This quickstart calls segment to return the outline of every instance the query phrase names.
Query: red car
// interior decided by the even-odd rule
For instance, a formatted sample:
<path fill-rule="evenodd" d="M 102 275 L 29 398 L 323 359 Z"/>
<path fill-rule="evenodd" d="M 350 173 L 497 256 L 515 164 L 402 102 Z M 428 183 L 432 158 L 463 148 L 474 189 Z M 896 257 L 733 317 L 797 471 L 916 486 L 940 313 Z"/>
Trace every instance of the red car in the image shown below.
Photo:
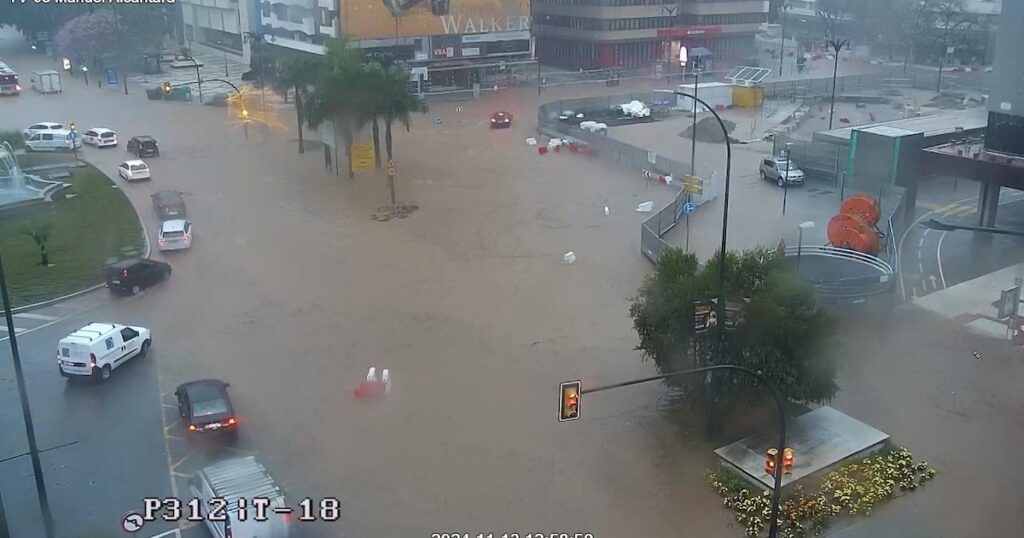
<path fill-rule="evenodd" d="M 490 128 L 507 128 L 511 126 L 513 117 L 511 113 L 503 111 L 494 113 L 490 121 Z"/>

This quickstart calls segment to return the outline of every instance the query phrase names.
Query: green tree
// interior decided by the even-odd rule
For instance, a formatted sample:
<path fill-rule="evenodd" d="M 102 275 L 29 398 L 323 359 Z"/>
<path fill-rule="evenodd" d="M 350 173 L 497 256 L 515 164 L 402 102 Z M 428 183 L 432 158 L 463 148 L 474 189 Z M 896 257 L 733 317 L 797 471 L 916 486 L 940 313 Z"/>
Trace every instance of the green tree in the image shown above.
<path fill-rule="evenodd" d="M 378 111 L 384 121 L 385 129 L 385 147 L 387 158 L 389 162 L 393 160 L 393 145 L 392 126 L 396 121 L 402 124 L 408 132 L 410 128 L 411 114 L 416 113 L 426 113 L 428 108 L 425 102 L 418 96 L 412 92 L 408 85 L 409 75 L 408 69 L 403 66 L 395 66 L 387 71 L 383 93 L 385 97 Z M 389 183 L 392 204 L 395 204 L 395 195 L 394 178 L 389 176 Z"/>
<path fill-rule="evenodd" d="M 318 128 L 324 121 L 333 121 L 336 131 L 340 131 L 345 147 L 349 178 L 354 179 L 354 172 L 352 166 L 352 146 L 357 123 L 363 115 L 367 102 L 365 67 L 359 50 L 348 47 L 346 40 L 333 40 L 327 46 L 327 51 L 315 78 L 314 89 L 309 94 L 304 106 L 307 124 L 312 128 Z"/>
<path fill-rule="evenodd" d="M 630 310 L 644 360 L 652 359 L 661 373 L 709 364 L 724 363 L 740 365 L 765 374 L 789 402 L 820 403 L 829 401 L 837 392 L 835 364 L 823 348 L 831 333 L 832 319 L 816 304 L 811 288 L 796 278 L 785 260 L 772 251 L 761 249 L 726 254 L 726 292 L 728 300 L 743 303 L 743 322 L 734 330 L 726 333 L 724 350 L 715 329 L 699 336 L 694 333 L 694 303 L 718 296 L 718 254 L 703 268 L 695 256 L 676 249 L 668 249 L 660 257 L 655 274 L 648 278 L 631 303 Z M 756 381 L 740 375 L 724 375 L 729 381 L 717 383 L 716 397 L 727 405 L 749 400 L 762 392 Z M 689 385 L 693 380 L 675 378 L 665 381 L 678 386 Z"/>
<path fill-rule="evenodd" d="M 274 90 L 286 95 L 288 91 L 293 89 L 295 93 L 295 105 L 297 117 L 299 150 L 300 155 L 304 152 L 303 127 L 304 123 L 303 110 L 304 103 L 303 98 L 308 95 L 310 86 L 314 81 L 322 65 L 320 61 L 315 59 L 297 59 L 282 64 L 273 82 Z"/>

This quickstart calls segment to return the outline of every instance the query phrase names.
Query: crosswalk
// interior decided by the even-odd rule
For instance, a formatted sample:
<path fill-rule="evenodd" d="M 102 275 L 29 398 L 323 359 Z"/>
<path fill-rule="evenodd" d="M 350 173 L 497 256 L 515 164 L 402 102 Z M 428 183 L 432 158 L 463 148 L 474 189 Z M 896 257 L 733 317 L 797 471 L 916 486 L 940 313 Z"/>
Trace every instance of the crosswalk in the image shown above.
<path fill-rule="evenodd" d="M 14 325 L 14 334 L 21 334 L 32 329 L 39 328 L 40 325 L 44 325 L 48 322 L 55 322 L 60 320 L 60 317 L 39 314 L 27 313 L 12 314 Z M 9 336 L 9 331 L 5 324 L 1 333 L 5 336 Z"/>
<path fill-rule="evenodd" d="M 243 74 L 249 70 L 249 66 L 241 61 L 240 56 L 200 46 L 192 46 L 191 52 L 194 59 L 200 64 L 199 71 L 203 81 L 203 92 L 205 97 L 218 93 L 226 93 L 231 91 L 231 87 L 212 79 L 220 79 L 225 80 L 239 87 L 248 86 L 248 82 L 243 82 L 241 78 Z M 197 78 L 196 68 L 192 66 L 176 68 L 172 68 L 169 64 L 161 64 L 162 73 L 146 75 L 129 76 L 127 79 L 129 83 L 139 84 L 148 87 L 157 87 L 168 81 L 173 86 L 188 84 L 196 82 Z M 194 83 L 191 87 L 194 94 L 198 94 L 198 87 Z"/>
<path fill-rule="evenodd" d="M 946 216 L 965 216 L 977 213 L 977 209 L 976 205 L 971 205 L 960 203 L 952 203 L 944 205 L 934 204 L 926 202 L 918 202 L 916 205 L 924 209 Z"/>

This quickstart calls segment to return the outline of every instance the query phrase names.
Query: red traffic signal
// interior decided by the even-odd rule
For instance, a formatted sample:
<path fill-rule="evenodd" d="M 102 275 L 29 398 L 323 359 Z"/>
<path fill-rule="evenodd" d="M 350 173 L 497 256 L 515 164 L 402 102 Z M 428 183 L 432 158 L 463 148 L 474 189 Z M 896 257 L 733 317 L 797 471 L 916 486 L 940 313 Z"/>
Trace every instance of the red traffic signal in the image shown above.
<path fill-rule="evenodd" d="M 775 448 L 770 448 L 766 450 L 765 469 L 766 474 L 772 475 L 774 476 L 776 469 L 776 461 L 778 454 L 778 450 Z"/>
<path fill-rule="evenodd" d="M 793 449 L 789 448 L 785 448 L 783 452 L 783 470 L 784 474 L 791 474 L 792 472 L 795 461 L 795 453 Z"/>
<path fill-rule="evenodd" d="M 580 415 L 580 399 L 582 382 L 578 380 L 577 381 L 565 382 L 560 384 L 560 402 L 559 421 L 565 421 L 578 419 Z"/>

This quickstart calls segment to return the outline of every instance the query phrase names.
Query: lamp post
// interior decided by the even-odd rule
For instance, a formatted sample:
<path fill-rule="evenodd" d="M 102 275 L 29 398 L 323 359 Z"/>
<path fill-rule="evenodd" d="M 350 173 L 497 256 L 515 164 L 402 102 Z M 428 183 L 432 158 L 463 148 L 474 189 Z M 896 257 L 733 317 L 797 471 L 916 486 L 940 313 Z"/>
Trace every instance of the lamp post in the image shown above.
<path fill-rule="evenodd" d="M 199 99 L 199 103 L 203 103 L 202 85 L 202 81 L 200 72 L 200 68 L 198 63 L 193 57 L 189 56 L 185 58 L 192 62 L 196 70 Z"/>
<path fill-rule="evenodd" d="M 771 395 L 775 404 L 779 426 L 778 450 L 775 456 L 774 486 L 772 493 L 771 519 L 768 534 L 768 538 L 777 538 L 779 529 L 778 525 L 780 508 L 783 470 L 783 453 L 786 446 L 786 433 L 785 402 L 775 386 L 761 373 L 740 366 L 723 364 L 679 371 L 644 378 L 581 390 L 580 395 L 592 393 L 664 379 L 671 377 L 677 377 L 723 370 L 737 371 L 745 374 L 757 380 Z M 725 301 L 720 299 L 719 306 L 723 305 Z"/>
<path fill-rule="evenodd" d="M 786 142 L 786 149 L 783 149 L 786 160 L 786 166 L 783 184 L 784 194 L 782 210 L 782 214 L 785 215 L 786 211 L 788 195 L 789 176 L 791 155 L 792 142 Z"/>
<path fill-rule="evenodd" d="M 798 247 L 797 264 L 797 273 L 799 273 L 802 249 L 802 238 L 804 230 L 809 230 L 815 228 L 815 223 L 812 221 L 805 221 L 798 225 L 799 231 Z"/>
<path fill-rule="evenodd" d="M 784 1 L 780 7 L 781 17 L 781 39 L 780 52 L 779 75 L 781 77 L 783 73 L 783 65 L 785 54 L 785 31 L 786 13 L 791 7 Z"/>
<path fill-rule="evenodd" d="M 832 129 L 834 113 L 835 98 L 837 77 L 838 61 L 840 51 L 850 43 L 849 39 L 838 40 L 834 39 L 830 39 L 826 44 L 835 52 L 835 59 L 834 66 L 829 119 L 829 130 Z"/>
<path fill-rule="evenodd" d="M 3 268 L 2 259 L 0 259 L 0 296 L 3 302 L 4 313 L 10 344 L 15 374 L 26 432 L 30 457 L 37 490 L 38 499 L 43 519 L 45 534 L 47 538 L 55 537 L 54 523 L 48 500 L 45 482 L 39 456 L 28 396 L 24 378 L 12 315 L 10 302 Z"/>
<path fill-rule="evenodd" d="M 87 66 L 83 65 L 81 68 L 82 73 L 83 72 L 85 84 L 88 86 L 89 83 L 88 78 L 88 70 Z"/>

